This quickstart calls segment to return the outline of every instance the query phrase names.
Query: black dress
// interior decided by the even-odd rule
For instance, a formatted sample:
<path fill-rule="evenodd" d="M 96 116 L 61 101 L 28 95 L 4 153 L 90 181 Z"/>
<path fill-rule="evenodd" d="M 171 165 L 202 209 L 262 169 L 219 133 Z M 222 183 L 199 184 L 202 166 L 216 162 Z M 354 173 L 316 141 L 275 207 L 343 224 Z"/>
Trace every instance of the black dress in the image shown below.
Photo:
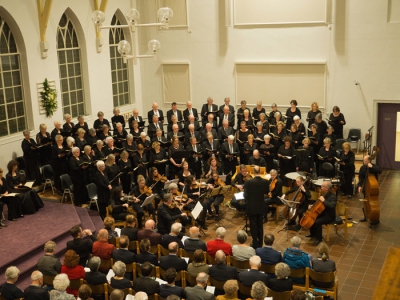
<path fill-rule="evenodd" d="M 311 110 L 310 110 L 307 115 L 308 127 L 309 129 L 311 125 L 311 124 L 315 123 L 315 116 L 320 113 L 322 112 L 319 110 L 318 110 L 315 112 L 314 112 Z"/>
<path fill-rule="evenodd" d="M 51 144 L 49 144 L 39 149 L 40 157 L 39 161 L 40 161 L 41 166 L 52 163 L 51 162 Z M 36 136 L 36 142 L 38 145 L 42 145 L 47 144 L 47 142 L 51 139 L 51 135 L 47 132 L 43 135 L 40 131 Z"/>
<path fill-rule="evenodd" d="M 60 192 L 62 191 L 60 176 L 67 173 L 67 162 L 66 149 L 62 145 L 60 149 L 57 144 L 56 144 L 52 146 L 52 165 L 54 172 L 54 181 L 56 189 Z"/>
<path fill-rule="evenodd" d="M 85 188 L 83 180 L 82 181 L 84 174 L 82 167 L 79 165 L 84 162 L 81 158 L 77 159 L 76 157 L 72 156 L 69 161 L 69 173 L 71 180 L 73 184 L 74 205 L 79 206 L 81 205 L 85 202 L 84 197 L 84 190 Z"/>
<path fill-rule="evenodd" d="M 251 146 L 248 142 L 244 144 L 242 151 L 243 151 L 242 155 L 244 160 L 242 161 L 241 159 L 241 163 L 247 165 L 250 157 L 253 156 L 253 151 L 257 149 L 257 143 L 253 142 L 253 143 Z"/>
<path fill-rule="evenodd" d="M 72 131 L 74 127 L 74 123 L 70 122 L 71 123 L 64 123 L 63 126 L 63 130 L 66 132 L 72 132 Z"/>
<path fill-rule="evenodd" d="M 299 116 L 301 120 L 301 114 L 300 110 L 296 107 L 295 112 L 293 112 L 291 111 L 291 107 L 289 107 L 286 112 L 286 129 L 290 130 L 291 124 L 294 122 L 293 117 L 297 115 L 298 116 Z"/>
<path fill-rule="evenodd" d="M 345 119 L 343 114 L 341 113 L 336 117 L 335 117 L 332 112 L 329 117 L 329 125 L 330 125 L 334 128 L 334 132 L 337 138 L 339 139 L 343 139 L 343 128 L 346 123 Z M 340 120 L 344 122 L 344 124 L 340 124 Z"/>
<path fill-rule="evenodd" d="M 264 107 L 263 109 L 262 107 L 260 111 L 257 110 L 257 108 L 256 106 L 253 110 L 252 116 L 254 120 L 255 126 L 256 124 L 259 120 L 259 115 L 262 113 L 266 114 Z"/>
<path fill-rule="evenodd" d="M 174 153 L 178 151 L 183 151 L 184 149 L 181 143 L 180 145 L 179 143 L 178 148 L 175 148 L 171 145 L 169 149 L 169 155 L 168 153 L 169 158 L 173 158 L 176 164 L 181 164 L 183 159 L 181 158 L 174 157 Z M 169 179 L 175 179 L 175 176 L 178 175 L 179 171 L 180 171 L 181 167 L 178 167 L 172 164 L 172 162 L 170 162 L 169 175 Z"/>
<path fill-rule="evenodd" d="M 303 136 L 301 135 L 299 131 L 293 132 L 292 131 L 288 134 L 292 139 L 292 144 L 295 149 L 297 149 L 301 147 L 302 143 Z"/>
<path fill-rule="evenodd" d="M 23 156 L 25 160 L 26 164 L 26 176 L 28 180 L 30 180 L 35 181 L 35 185 L 40 185 L 41 183 L 41 178 L 39 168 L 39 154 L 40 156 L 38 149 L 31 149 L 31 147 L 36 147 L 37 145 L 35 141 L 34 141 L 31 137 L 29 141 L 25 139 L 22 142 L 21 147 L 23 151 Z"/>
<path fill-rule="evenodd" d="M 7 204 L 8 210 L 8 220 L 12 220 L 17 218 L 21 216 L 23 214 L 22 209 L 21 202 L 19 197 L 4 197 L 4 196 L 0 198 L 1 212 L 2 210 L 3 203 Z M 2 183 L 0 185 L 0 194 L 3 194 L 10 191 L 9 187 L 8 187 L 6 179 L 3 176 L 1 179 Z"/>
<path fill-rule="evenodd" d="M 127 194 L 129 193 L 131 189 L 132 175 L 133 170 L 131 162 L 129 159 L 126 162 L 121 159 L 120 159 L 118 163 L 119 170 L 126 170 L 122 176 L 120 178 L 124 193 Z"/>
<path fill-rule="evenodd" d="M 319 170 L 318 175 L 326 177 L 331 178 L 334 176 L 334 166 L 335 160 L 334 158 L 336 154 L 335 148 L 331 147 L 327 150 L 326 151 L 325 147 L 321 147 L 318 158 L 319 160 Z M 332 167 L 332 171 L 330 171 L 324 170 L 322 166 L 325 162 L 329 163 Z M 322 157 L 323 159 L 320 158 Z"/>
<path fill-rule="evenodd" d="M 78 138 L 75 138 L 75 146 L 79 148 L 82 152 L 84 150 L 84 146 L 88 144 L 85 138 L 82 139 L 82 140 Z"/>
<path fill-rule="evenodd" d="M 273 161 L 276 157 L 276 148 L 271 144 L 262 144 L 260 147 L 260 154 L 264 159 L 266 161 L 267 167 L 267 172 L 269 173 L 271 169 L 274 169 L 274 165 Z"/>
<path fill-rule="evenodd" d="M 145 163 L 147 163 L 147 154 L 143 152 L 141 155 L 139 152 L 135 152 L 133 156 L 134 165 L 133 166 L 134 168 L 138 168 L 134 171 L 134 181 L 136 184 L 138 175 L 141 175 L 146 178 L 147 176 L 146 172 L 147 170 L 146 164 L 142 164 Z"/>
<path fill-rule="evenodd" d="M 83 170 L 84 176 L 84 184 L 85 186 L 93 182 L 94 169 L 97 167 L 92 164 L 95 160 L 94 161 L 94 157 L 90 152 L 89 155 L 85 154 L 83 154 L 79 157 L 82 159 L 82 162 L 85 162 L 90 164 L 87 168 Z"/>
<path fill-rule="evenodd" d="M 303 171 L 309 173 L 311 173 L 311 169 L 315 168 L 314 167 L 314 151 L 312 147 L 310 145 L 308 148 L 304 148 L 304 146 L 303 146 L 298 149 L 302 149 L 301 154 L 297 155 L 296 158 L 296 168 L 298 168 L 298 171 Z"/>
<path fill-rule="evenodd" d="M 343 192 L 347 195 L 352 195 L 353 193 L 353 189 L 352 184 L 353 178 L 355 175 L 355 156 L 354 152 L 350 151 L 346 154 L 344 152 L 341 152 L 340 160 L 344 162 L 345 163 L 344 165 L 340 164 L 340 169 L 343 173 L 343 178 L 344 182 L 342 185 Z"/>
<path fill-rule="evenodd" d="M 283 156 L 291 157 L 290 159 L 281 157 L 279 157 L 280 165 L 280 174 L 279 174 L 282 181 L 283 182 L 285 182 L 285 176 L 287 173 L 294 172 L 295 170 L 294 158 L 293 157 L 294 153 L 294 149 L 291 145 L 287 150 L 284 145 L 283 145 L 278 149 L 278 154 L 280 154 Z"/>
<path fill-rule="evenodd" d="M 167 155 L 164 149 L 160 148 L 160 152 L 156 153 L 154 149 L 153 148 L 150 152 L 150 157 L 149 161 L 151 162 L 151 166 L 152 166 L 156 167 L 160 175 L 166 175 L 166 163 L 168 162 L 160 163 L 155 163 L 155 161 L 161 161 L 165 159 L 167 159 Z"/>
<path fill-rule="evenodd" d="M 106 165 L 105 172 L 107 175 L 107 177 L 110 182 L 117 176 L 119 172 L 119 168 L 117 164 L 115 163 L 110 166 Z M 119 180 L 117 179 L 118 180 L 114 180 L 111 184 L 113 188 L 119 186 Z"/>
<path fill-rule="evenodd" d="M 105 219 L 106 213 L 106 207 L 109 205 L 110 201 L 110 191 L 108 185 L 109 185 L 109 181 L 106 175 L 105 174 L 103 175 L 100 171 L 96 171 L 95 175 L 94 176 L 94 183 L 95 183 L 97 187 L 98 203 L 100 212 L 100 216 Z"/>

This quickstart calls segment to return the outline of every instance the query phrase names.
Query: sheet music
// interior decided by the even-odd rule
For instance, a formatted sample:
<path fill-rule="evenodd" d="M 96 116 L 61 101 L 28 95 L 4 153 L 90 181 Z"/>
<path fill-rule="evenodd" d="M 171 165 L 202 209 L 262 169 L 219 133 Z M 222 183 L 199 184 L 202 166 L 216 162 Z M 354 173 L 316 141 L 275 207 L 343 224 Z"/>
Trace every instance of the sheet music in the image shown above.
<path fill-rule="evenodd" d="M 265 297 L 264 300 L 273 300 L 273 297 Z"/>
<path fill-rule="evenodd" d="M 192 213 L 193 218 L 196 219 L 197 219 L 201 212 L 202 212 L 203 208 L 203 207 L 199 201 L 198 201 L 191 213 Z"/>
<path fill-rule="evenodd" d="M 84 268 L 85 272 L 90 272 L 91 271 L 90 268 L 86 267 Z"/>
<path fill-rule="evenodd" d="M 107 279 L 109 283 L 111 279 L 112 278 L 116 275 L 115 274 L 114 272 L 111 268 L 106 276 Z"/>
<path fill-rule="evenodd" d="M 186 263 L 189 264 L 189 257 L 183 257 L 181 258 L 185 259 Z"/>
<path fill-rule="evenodd" d="M 121 235 L 121 228 L 115 228 L 114 230 L 118 235 L 119 238 Z"/>
<path fill-rule="evenodd" d="M 151 195 L 145 199 L 142 205 L 140 206 L 142 207 L 147 206 L 145 205 L 151 204 L 153 199 L 155 198 L 157 194 L 153 194 Z"/>
<path fill-rule="evenodd" d="M 244 200 L 245 199 L 244 196 L 244 192 L 238 192 L 240 193 L 235 193 L 234 195 L 237 201 L 238 200 Z"/>
<path fill-rule="evenodd" d="M 134 300 L 135 299 L 134 295 L 127 294 L 125 300 Z"/>
<path fill-rule="evenodd" d="M 155 281 L 159 282 L 160 286 L 162 284 L 167 284 L 167 281 L 163 280 L 159 278 L 156 278 Z"/>
<path fill-rule="evenodd" d="M 215 291 L 215 287 L 213 286 L 207 286 L 206 289 L 206 291 L 212 293 L 213 295 Z"/>
<path fill-rule="evenodd" d="M 30 181 L 26 182 L 24 186 L 31 188 L 32 188 L 32 187 L 34 183 L 34 181 Z"/>
<path fill-rule="evenodd" d="M 181 240 L 184 245 L 185 240 L 189 238 L 189 236 L 183 236 Z"/>
<path fill-rule="evenodd" d="M 16 193 L 8 193 L 7 195 L 3 194 L 0 194 L 0 198 L 3 197 L 13 197 L 19 195 Z"/>
<path fill-rule="evenodd" d="M 174 180 L 170 180 L 166 182 L 165 181 L 164 188 L 164 189 L 168 189 L 170 185 L 171 184 L 173 183 L 178 184 L 179 180 L 180 179 L 172 179 Z"/>

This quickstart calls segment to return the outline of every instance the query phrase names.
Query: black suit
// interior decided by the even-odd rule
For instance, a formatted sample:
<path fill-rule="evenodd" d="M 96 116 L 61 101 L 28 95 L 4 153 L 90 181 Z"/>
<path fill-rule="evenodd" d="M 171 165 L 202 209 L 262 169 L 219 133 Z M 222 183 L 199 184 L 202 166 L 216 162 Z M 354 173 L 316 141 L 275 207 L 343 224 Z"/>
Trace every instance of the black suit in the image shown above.
<path fill-rule="evenodd" d="M 172 123 L 171 118 L 174 114 L 172 109 L 171 109 L 167 111 L 167 120 L 168 124 Z M 182 114 L 181 110 L 178 110 L 177 108 L 176 113 L 177 117 L 177 121 L 182 121 Z"/>
<path fill-rule="evenodd" d="M 201 177 L 202 169 L 201 162 L 202 158 L 201 157 L 197 157 L 197 161 L 196 162 L 196 157 L 193 157 L 194 153 L 191 153 L 188 159 L 189 168 L 195 173 L 196 178 L 200 178 Z M 196 152 L 198 153 L 202 151 L 203 149 L 200 144 L 196 144 Z M 193 145 L 189 144 L 186 148 L 185 150 L 190 151 L 194 151 Z"/>
<path fill-rule="evenodd" d="M 205 114 L 209 112 L 209 107 L 208 103 L 204 104 L 203 104 L 201 112 L 202 122 L 203 120 L 203 127 L 207 120 L 207 116 Z M 212 110 L 210 111 L 214 112 L 214 114 L 215 120 L 218 116 L 218 110 L 219 110 L 217 105 L 216 104 L 212 104 Z"/>
<path fill-rule="evenodd" d="M 226 140 L 229 135 L 233 135 L 235 134 L 234 129 L 230 126 L 225 130 L 226 129 L 222 127 L 222 125 L 221 124 L 219 129 L 218 127 L 218 138 L 219 138 L 221 143 L 226 141 Z"/>
<path fill-rule="evenodd" d="M 132 121 L 136 120 L 138 123 L 143 122 L 143 120 L 142 116 L 139 116 L 136 118 L 132 116 L 133 117 L 130 117 L 128 121 L 129 129 L 132 130 L 133 130 Z"/>
<path fill-rule="evenodd" d="M 198 239 L 193 238 L 189 238 L 185 240 L 184 245 L 184 249 L 188 252 L 193 252 L 197 250 L 198 249 L 205 251 L 207 250 L 207 247 L 205 242 L 197 238 Z"/>
<path fill-rule="evenodd" d="M 233 127 L 235 122 L 235 117 L 233 113 L 228 113 L 228 117 L 227 115 L 229 126 L 232 127 Z M 223 120 L 225 119 L 225 117 L 224 113 L 220 113 L 219 116 L 219 125 L 221 128 L 223 124 Z"/>
<path fill-rule="evenodd" d="M 121 261 L 126 264 L 130 264 L 136 261 L 136 254 L 132 252 L 127 249 L 114 249 L 112 255 L 114 262 L 119 261 Z"/>
<path fill-rule="evenodd" d="M 257 281 L 261 281 L 265 284 L 267 284 L 268 280 L 268 275 L 257 270 L 253 269 L 251 269 L 251 270 L 243 272 L 240 272 L 238 276 L 239 282 L 246 286 L 252 286 L 253 283 Z"/>
<path fill-rule="evenodd" d="M 137 241 L 137 235 L 138 229 L 133 227 L 123 227 L 121 231 L 121 235 L 125 235 L 128 236 L 130 241 Z"/>
<path fill-rule="evenodd" d="M 97 285 L 101 284 L 108 283 L 107 279 L 106 274 L 102 273 L 98 271 L 94 271 L 96 272 L 86 272 L 85 275 L 85 280 L 88 284 L 93 285 Z"/>
<path fill-rule="evenodd" d="M 185 294 L 183 288 L 179 286 L 171 286 L 167 284 L 162 284 L 160 287 L 160 295 L 162 298 L 166 298 L 170 295 L 176 295 L 180 297 L 181 299 L 184 298 L 185 298 Z"/>
<path fill-rule="evenodd" d="M 189 120 L 188 119 L 188 117 L 190 114 L 188 109 L 185 109 L 183 112 L 183 116 L 185 121 Z M 196 121 L 197 119 L 198 121 L 198 112 L 196 108 L 192 108 L 192 113 Z"/>
<path fill-rule="evenodd" d="M 161 269 L 166 270 L 171 267 L 175 268 L 177 272 L 181 271 L 182 270 L 187 270 L 187 266 L 188 266 L 185 260 L 186 259 L 180 258 L 178 256 L 170 254 L 171 255 L 165 256 L 161 256 L 160 259 L 160 263 L 159 265 Z"/>
<path fill-rule="evenodd" d="M 248 165 L 256 165 L 262 167 L 266 167 L 266 163 L 264 159 L 260 156 L 257 160 L 254 156 L 251 156 L 248 161 Z"/>
<path fill-rule="evenodd" d="M 192 133 L 188 132 L 185 135 L 185 145 L 189 145 L 190 143 L 190 138 L 192 137 Z M 201 138 L 201 134 L 197 131 L 194 131 L 193 134 L 194 137 L 196 137 L 196 141 L 199 142 L 201 142 L 202 136 Z"/>
<path fill-rule="evenodd" d="M 218 265 L 214 265 L 209 268 L 209 276 L 216 280 L 221 281 L 226 281 L 232 279 L 237 279 L 237 270 L 236 268 L 232 266 L 228 266 L 225 264 L 216 264 Z M 216 295 L 220 295 L 225 294 L 223 290 L 216 289 L 215 292 Z"/>
<path fill-rule="evenodd" d="M 238 154 L 239 156 L 239 148 L 238 144 L 234 142 L 232 145 L 232 151 L 230 151 L 230 146 L 228 142 L 224 142 L 221 147 L 221 151 L 220 154 L 222 158 L 222 160 L 224 164 L 224 173 L 227 174 L 231 172 L 232 176 L 236 171 L 236 165 L 238 164 L 237 159 Z M 226 157 L 231 153 L 236 153 L 236 156 L 232 157 Z M 230 184 L 230 180 L 231 176 L 230 175 L 227 180 L 227 184 Z"/>
<path fill-rule="evenodd" d="M 246 203 L 246 213 L 250 220 L 250 227 L 251 233 L 253 240 L 253 248 L 257 248 L 263 246 L 263 214 L 265 205 L 264 200 L 265 194 L 269 193 L 268 192 L 268 185 L 267 181 L 258 176 L 254 178 L 246 181 L 244 185 L 244 196 Z"/>
<path fill-rule="evenodd" d="M 153 138 L 156 134 L 157 129 L 161 129 L 162 131 L 162 137 L 164 134 L 163 126 L 162 122 L 159 121 L 158 123 L 158 127 L 160 128 L 157 128 L 155 123 L 154 122 L 150 122 L 148 126 L 148 136 L 151 138 Z"/>
<path fill-rule="evenodd" d="M 229 107 L 229 112 L 232 114 L 236 113 L 235 112 L 235 110 L 233 106 L 231 105 L 227 106 Z M 226 105 L 224 105 L 226 104 L 222 105 L 219 107 L 219 111 L 222 115 L 223 114 L 223 110 Z"/>
<path fill-rule="evenodd" d="M 156 293 L 160 293 L 160 286 L 158 282 L 148 277 L 139 277 L 134 280 L 133 285 L 133 289 L 136 293 L 137 292 L 141 291 L 147 293 L 147 295 L 153 295 Z"/>
<path fill-rule="evenodd" d="M 178 236 L 174 236 L 169 234 L 164 234 L 162 238 L 161 246 L 165 248 L 166 249 L 168 249 L 168 245 L 172 242 L 177 242 L 179 247 L 180 248 L 184 248 L 184 246 L 181 240 Z"/>
<path fill-rule="evenodd" d="M 151 110 L 148 113 L 148 122 L 151 123 L 153 122 L 153 118 L 154 112 L 155 111 Z M 159 121 L 163 122 L 164 120 L 164 118 L 163 111 L 159 109 L 158 110 Z"/>
<path fill-rule="evenodd" d="M 144 262 L 148 262 L 156 266 L 158 265 L 158 260 L 156 255 L 152 253 L 148 252 L 143 253 L 137 254 L 136 258 L 136 262 L 140 264 L 143 264 Z"/>
<path fill-rule="evenodd" d="M 29 285 L 24 291 L 24 299 L 27 300 L 43 300 L 50 299 L 50 297 L 48 291 L 41 287 L 33 285 Z"/>
<path fill-rule="evenodd" d="M 86 262 L 90 256 L 92 252 L 92 248 L 93 244 L 96 240 L 96 237 L 93 235 L 91 235 L 90 238 L 80 239 L 82 238 L 77 238 L 67 242 L 67 250 L 73 250 L 78 254 L 80 258 L 79 265 L 84 266 L 86 266 Z"/>
<path fill-rule="evenodd" d="M 189 126 L 191 123 L 194 127 L 194 130 L 197 131 L 201 128 L 201 127 L 198 121 L 194 121 L 194 123 L 185 122 L 184 127 L 184 129 L 187 133 L 189 130 Z"/>
<path fill-rule="evenodd" d="M 218 135 L 216 130 L 213 127 L 211 131 L 211 132 L 213 136 L 213 139 L 218 139 Z M 206 129 L 205 128 L 202 132 L 202 137 L 203 141 L 206 140 L 207 140 L 207 133 L 208 133 Z"/>

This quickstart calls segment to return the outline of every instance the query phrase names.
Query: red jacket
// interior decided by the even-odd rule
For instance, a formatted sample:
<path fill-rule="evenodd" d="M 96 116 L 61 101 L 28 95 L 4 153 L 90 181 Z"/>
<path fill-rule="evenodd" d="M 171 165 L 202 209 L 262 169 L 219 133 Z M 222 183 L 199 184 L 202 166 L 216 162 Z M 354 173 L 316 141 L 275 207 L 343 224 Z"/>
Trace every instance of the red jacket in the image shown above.
<path fill-rule="evenodd" d="M 207 252 L 210 256 L 215 257 L 215 253 L 219 250 L 222 250 L 225 254 L 226 256 L 231 255 L 232 255 L 232 246 L 228 243 L 227 243 L 220 239 L 216 239 L 214 240 L 210 240 L 207 244 Z"/>
<path fill-rule="evenodd" d="M 107 260 L 111 258 L 112 258 L 112 253 L 115 248 L 116 247 L 112 244 L 110 244 L 106 241 L 100 241 L 102 240 L 93 243 L 92 252 L 93 256 L 97 256 L 101 258 L 102 259 Z"/>
<path fill-rule="evenodd" d="M 69 279 L 69 280 L 73 280 L 78 279 L 85 278 L 85 271 L 83 267 L 79 265 L 76 266 L 72 268 L 67 267 L 64 265 L 62 265 L 61 269 L 61 273 L 66 273 Z M 78 295 L 78 290 L 67 288 L 66 291 L 69 294 L 71 294 L 75 296 L 76 298 Z"/>

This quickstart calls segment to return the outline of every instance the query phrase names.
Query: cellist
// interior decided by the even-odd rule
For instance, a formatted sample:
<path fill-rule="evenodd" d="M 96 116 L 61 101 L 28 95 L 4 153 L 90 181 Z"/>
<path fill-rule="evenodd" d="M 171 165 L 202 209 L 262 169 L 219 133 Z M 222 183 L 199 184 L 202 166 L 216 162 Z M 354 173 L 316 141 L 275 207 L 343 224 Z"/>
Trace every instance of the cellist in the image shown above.
<path fill-rule="evenodd" d="M 317 217 L 313 225 L 311 226 L 309 235 L 306 235 L 306 237 L 312 237 L 316 239 L 312 245 L 315 246 L 319 245 L 322 241 L 322 225 L 331 223 L 335 220 L 336 214 L 336 204 L 337 200 L 336 195 L 330 192 L 332 185 L 330 181 L 324 181 L 321 186 L 321 195 L 318 199 L 325 207 L 321 214 Z"/>
<path fill-rule="evenodd" d="M 296 205 L 296 209 L 297 211 L 295 215 L 289 222 L 288 226 L 291 225 L 295 225 L 290 227 L 291 230 L 299 231 L 301 228 L 299 221 L 296 226 L 296 220 L 298 215 L 300 221 L 303 216 L 304 212 L 308 209 L 309 201 L 310 197 L 311 199 L 311 194 L 308 188 L 304 185 L 305 181 L 304 177 L 300 176 L 299 175 L 296 179 L 296 186 L 281 196 L 284 198 L 289 195 L 291 194 L 295 195 L 291 198 L 287 199 L 293 201 L 302 202 Z"/>
<path fill-rule="evenodd" d="M 267 216 L 270 210 L 271 210 L 271 217 L 274 218 L 276 212 L 276 208 L 270 208 L 269 205 L 274 204 L 282 204 L 281 200 L 279 198 L 282 194 L 282 187 L 283 185 L 281 180 L 278 176 L 278 174 L 277 170 L 273 169 L 271 169 L 270 174 L 271 178 L 270 179 L 267 183 L 269 188 L 268 187 L 268 192 L 267 197 L 265 200 L 265 216 L 264 223 L 268 220 Z"/>

